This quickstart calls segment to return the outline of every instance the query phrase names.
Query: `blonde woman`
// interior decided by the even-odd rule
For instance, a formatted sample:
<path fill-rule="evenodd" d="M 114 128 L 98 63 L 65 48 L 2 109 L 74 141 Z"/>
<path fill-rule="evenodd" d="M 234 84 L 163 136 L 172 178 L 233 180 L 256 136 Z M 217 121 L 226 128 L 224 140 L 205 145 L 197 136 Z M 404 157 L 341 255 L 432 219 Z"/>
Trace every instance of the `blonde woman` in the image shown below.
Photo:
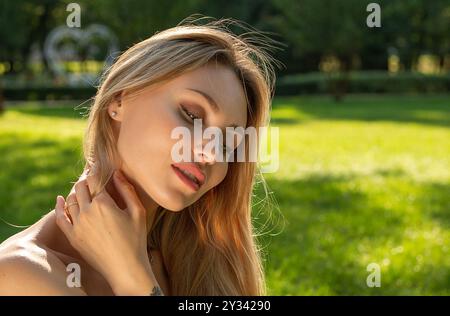
<path fill-rule="evenodd" d="M 265 286 L 261 250 L 256 241 L 251 215 L 251 196 L 257 169 L 256 162 L 220 162 L 212 155 L 193 147 L 192 152 L 198 161 L 174 163 L 171 152 L 176 140 L 171 137 L 171 131 L 179 125 L 192 129 L 193 119 L 201 119 L 205 126 L 215 126 L 224 130 L 227 126 L 258 127 L 267 125 L 274 83 L 273 60 L 265 50 L 269 46 L 254 46 L 255 42 L 228 31 L 226 24 L 234 21 L 227 19 L 203 24 L 181 23 L 176 27 L 163 31 L 133 46 L 123 53 L 105 75 L 90 109 L 84 143 L 85 169 L 67 197 L 58 196 L 55 208 L 33 225 L 3 242 L 0 247 L 0 295 L 265 295 Z"/>

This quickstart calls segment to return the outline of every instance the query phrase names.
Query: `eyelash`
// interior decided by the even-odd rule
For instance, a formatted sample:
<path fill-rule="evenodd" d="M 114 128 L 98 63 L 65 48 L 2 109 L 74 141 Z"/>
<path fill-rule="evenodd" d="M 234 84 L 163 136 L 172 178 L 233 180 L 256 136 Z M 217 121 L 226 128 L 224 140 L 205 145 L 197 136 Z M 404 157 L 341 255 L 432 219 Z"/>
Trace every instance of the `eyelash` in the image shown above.
<path fill-rule="evenodd" d="M 200 119 L 202 118 L 198 117 L 190 112 L 182 105 L 180 106 L 182 110 L 185 114 L 186 115 L 191 119 L 191 123 L 193 123 L 194 119 Z M 226 153 L 228 148 L 227 147 L 225 144 L 223 147 L 223 151 Z M 234 149 L 230 151 L 230 153 L 234 151 Z"/>
<path fill-rule="evenodd" d="M 202 118 L 198 117 L 190 112 L 182 105 L 181 104 L 181 108 L 184 113 L 193 121 L 195 119 L 200 119 Z"/>

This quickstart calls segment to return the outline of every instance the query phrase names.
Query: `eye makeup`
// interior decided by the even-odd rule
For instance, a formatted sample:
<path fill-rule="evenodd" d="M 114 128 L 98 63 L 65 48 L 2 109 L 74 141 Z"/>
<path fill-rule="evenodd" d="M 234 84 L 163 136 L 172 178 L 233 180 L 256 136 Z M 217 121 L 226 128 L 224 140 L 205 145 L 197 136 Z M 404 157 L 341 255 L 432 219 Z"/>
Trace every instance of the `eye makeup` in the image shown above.
<path fill-rule="evenodd" d="M 181 111 L 184 117 L 189 120 L 193 123 L 194 119 L 202 119 L 202 117 L 194 111 L 190 109 L 188 109 L 188 107 L 182 104 L 180 104 Z"/>
<path fill-rule="evenodd" d="M 190 101 L 179 101 L 179 108 L 181 117 L 190 124 L 193 124 L 195 119 L 201 119 L 205 120 L 205 113 L 202 106 L 194 104 Z M 230 154 L 235 151 L 238 146 L 240 142 L 234 142 L 235 146 L 227 146 L 226 142 L 224 139 L 222 148 L 224 153 Z M 231 137 L 235 137 L 234 135 L 230 135 Z"/>

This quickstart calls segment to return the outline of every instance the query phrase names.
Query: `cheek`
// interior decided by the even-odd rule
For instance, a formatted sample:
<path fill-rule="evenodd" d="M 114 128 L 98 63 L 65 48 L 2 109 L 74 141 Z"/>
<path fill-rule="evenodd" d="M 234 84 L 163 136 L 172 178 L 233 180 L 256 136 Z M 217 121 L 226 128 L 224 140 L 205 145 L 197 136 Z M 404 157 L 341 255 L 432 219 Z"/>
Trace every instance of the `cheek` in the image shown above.
<path fill-rule="evenodd" d="M 120 129 L 118 141 L 118 151 L 124 167 L 128 173 L 155 202 L 166 209 L 173 210 L 182 210 L 188 203 L 190 198 L 186 197 L 180 189 L 180 183 L 171 166 L 172 160 L 171 155 L 172 147 L 177 141 L 171 138 L 171 133 L 174 128 L 180 125 L 180 119 L 176 111 L 168 106 L 166 102 L 154 102 L 150 106 L 146 105 L 140 109 L 137 104 L 132 113 L 127 113 L 122 122 Z"/>
<path fill-rule="evenodd" d="M 128 113 L 125 115 L 121 125 L 118 141 L 118 150 L 123 161 L 136 178 L 145 177 L 155 178 L 160 176 L 170 156 L 170 151 L 172 144 L 170 134 L 174 124 L 172 114 L 166 107 L 155 104 L 145 106 L 134 104 L 135 108 L 133 113 Z"/>

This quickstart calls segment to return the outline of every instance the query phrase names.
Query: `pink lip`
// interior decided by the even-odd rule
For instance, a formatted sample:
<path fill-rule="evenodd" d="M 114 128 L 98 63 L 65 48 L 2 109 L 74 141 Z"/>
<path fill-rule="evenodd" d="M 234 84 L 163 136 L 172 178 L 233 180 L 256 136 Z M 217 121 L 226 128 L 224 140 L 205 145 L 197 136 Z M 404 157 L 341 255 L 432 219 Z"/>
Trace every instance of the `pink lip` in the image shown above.
<path fill-rule="evenodd" d="M 176 163 L 171 165 L 176 174 L 178 175 L 181 180 L 196 191 L 204 184 L 206 178 L 204 174 L 195 164 L 191 163 Z M 180 170 L 186 171 L 192 175 L 197 179 L 198 183 L 197 183 L 182 173 Z"/>

